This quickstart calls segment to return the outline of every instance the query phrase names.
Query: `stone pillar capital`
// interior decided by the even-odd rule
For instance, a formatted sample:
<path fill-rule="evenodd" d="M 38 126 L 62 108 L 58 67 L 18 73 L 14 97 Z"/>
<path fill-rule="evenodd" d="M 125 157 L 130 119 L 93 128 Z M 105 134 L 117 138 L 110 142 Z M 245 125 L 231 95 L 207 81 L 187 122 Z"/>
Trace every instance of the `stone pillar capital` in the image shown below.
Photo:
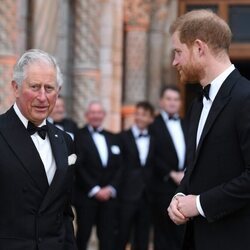
<path fill-rule="evenodd" d="M 150 22 L 151 8 L 151 1 L 149 0 L 126 0 L 124 5 L 125 9 L 125 26 L 127 31 L 134 30 L 148 30 Z"/>

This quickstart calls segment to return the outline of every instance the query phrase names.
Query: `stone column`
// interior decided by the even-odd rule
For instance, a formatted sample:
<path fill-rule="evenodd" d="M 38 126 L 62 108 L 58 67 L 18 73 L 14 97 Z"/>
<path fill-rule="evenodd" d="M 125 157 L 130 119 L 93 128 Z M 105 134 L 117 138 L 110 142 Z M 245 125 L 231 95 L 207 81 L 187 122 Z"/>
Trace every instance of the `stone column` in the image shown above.
<path fill-rule="evenodd" d="M 30 39 L 29 44 L 31 48 L 36 48 L 41 49 L 53 55 L 57 60 L 60 66 L 63 76 L 64 83 L 61 92 L 61 94 L 65 97 L 67 110 L 70 116 L 71 112 L 71 108 L 70 106 L 72 93 L 70 72 L 69 70 L 72 66 L 70 59 L 69 46 L 71 42 L 70 11 L 70 1 L 66 0 L 33 0 L 32 2 L 30 23 L 31 35 Z"/>
<path fill-rule="evenodd" d="M 113 131 L 119 131 L 121 126 L 121 102 L 122 80 L 122 55 L 123 47 L 122 49 L 123 41 L 123 0 L 101 0 L 100 38 L 101 36 L 100 43 L 100 84 L 99 95 L 107 111 L 107 116 L 105 122 L 105 127 Z"/>
<path fill-rule="evenodd" d="M 153 105 L 157 107 L 158 103 L 160 90 L 162 86 L 162 81 L 163 79 L 162 74 L 163 66 L 162 66 L 164 50 L 165 30 L 166 21 L 167 13 L 167 4 L 168 0 L 158 0 L 154 2 L 152 10 L 152 18 L 150 26 L 149 39 L 149 49 L 148 72 L 149 72 L 148 79 L 148 84 L 147 95 L 148 99 Z"/>
<path fill-rule="evenodd" d="M 124 100 L 125 104 L 133 104 L 140 100 L 146 99 L 147 79 L 147 49 L 148 31 L 150 20 L 150 9 L 151 5 L 149 0 L 125 0 L 125 29 L 126 35 L 125 47 L 126 45 L 125 54 L 125 98 Z"/>
<path fill-rule="evenodd" d="M 151 4 L 151 0 L 125 0 L 125 64 L 124 101 L 123 112 L 124 118 L 123 124 L 126 124 L 126 127 L 133 122 L 133 116 L 131 116 L 131 111 L 126 114 L 125 110 L 133 110 L 133 106 L 136 102 L 147 99 L 147 73 L 148 35 L 148 31 L 150 20 Z"/>
<path fill-rule="evenodd" d="M 99 89 L 100 85 L 99 55 L 100 39 L 100 2 L 96 0 L 75 0 L 74 11 L 74 32 L 73 73 L 73 116 L 78 125 L 82 126 L 84 122 L 84 112 L 89 101 L 95 99 L 99 99 L 97 90 Z"/>
<path fill-rule="evenodd" d="M 13 92 L 11 86 L 13 67 L 16 61 L 17 57 L 17 44 L 19 32 L 18 27 L 18 5 L 17 1 L 13 0 L 7 0 L 1 1 L 0 8 L 0 14 L 1 12 L 0 19 L 0 113 L 4 112 L 12 105 L 14 101 L 14 97 Z"/>

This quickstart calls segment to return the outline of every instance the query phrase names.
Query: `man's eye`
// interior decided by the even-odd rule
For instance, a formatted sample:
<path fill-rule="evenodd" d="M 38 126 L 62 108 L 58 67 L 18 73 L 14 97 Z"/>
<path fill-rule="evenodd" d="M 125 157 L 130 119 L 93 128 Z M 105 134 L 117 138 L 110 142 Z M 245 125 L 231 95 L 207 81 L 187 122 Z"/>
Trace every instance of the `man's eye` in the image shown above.
<path fill-rule="evenodd" d="M 47 86 L 46 88 L 45 86 L 46 92 L 52 92 L 54 89 L 55 88 L 51 86 Z"/>
<path fill-rule="evenodd" d="M 39 86 L 37 85 L 31 85 L 32 90 L 39 90 Z"/>

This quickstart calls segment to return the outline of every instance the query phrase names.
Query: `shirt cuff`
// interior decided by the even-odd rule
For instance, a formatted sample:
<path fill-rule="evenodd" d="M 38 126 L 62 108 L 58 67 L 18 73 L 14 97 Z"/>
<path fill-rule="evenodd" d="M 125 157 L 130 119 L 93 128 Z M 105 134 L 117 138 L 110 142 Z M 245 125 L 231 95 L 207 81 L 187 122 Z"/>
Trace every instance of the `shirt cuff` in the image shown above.
<path fill-rule="evenodd" d="M 199 194 L 196 198 L 196 205 L 197 209 L 201 216 L 205 217 L 205 215 L 200 202 L 200 196 Z"/>
<path fill-rule="evenodd" d="M 93 187 L 88 194 L 88 197 L 91 198 L 97 194 L 100 190 L 101 189 L 100 186 L 96 185 L 98 186 Z"/>
<path fill-rule="evenodd" d="M 175 194 L 173 198 L 177 197 L 178 196 L 187 196 L 183 193 L 179 192 L 180 193 Z"/>
<path fill-rule="evenodd" d="M 109 185 L 108 187 L 110 188 L 111 192 L 111 196 L 112 198 L 116 198 L 117 192 L 115 188 L 113 186 Z"/>

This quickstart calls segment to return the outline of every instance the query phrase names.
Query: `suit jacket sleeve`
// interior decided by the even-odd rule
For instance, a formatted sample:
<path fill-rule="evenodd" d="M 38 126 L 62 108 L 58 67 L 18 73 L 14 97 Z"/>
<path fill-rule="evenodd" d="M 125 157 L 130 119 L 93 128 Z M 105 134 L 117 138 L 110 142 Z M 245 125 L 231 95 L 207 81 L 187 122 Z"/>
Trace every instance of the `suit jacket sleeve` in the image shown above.
<path fill-rule="evenodd" d="M 221 185 L 215 187 L 200 195 L 200 201 L 206 217 L 210 222 L 220 219 L 227 215 L 232 213 L 242 208 L 247 204 L 249 204 L 250 198 L 250 96 L 246 96 L 248 97 L 243 101 L 242 100 L 241 110 L 236 118 L 236 131 L 238 138 L 240 154 L 242 155 L 244 164 L 245 164 L 243 172 L 238 176 Z"/>

